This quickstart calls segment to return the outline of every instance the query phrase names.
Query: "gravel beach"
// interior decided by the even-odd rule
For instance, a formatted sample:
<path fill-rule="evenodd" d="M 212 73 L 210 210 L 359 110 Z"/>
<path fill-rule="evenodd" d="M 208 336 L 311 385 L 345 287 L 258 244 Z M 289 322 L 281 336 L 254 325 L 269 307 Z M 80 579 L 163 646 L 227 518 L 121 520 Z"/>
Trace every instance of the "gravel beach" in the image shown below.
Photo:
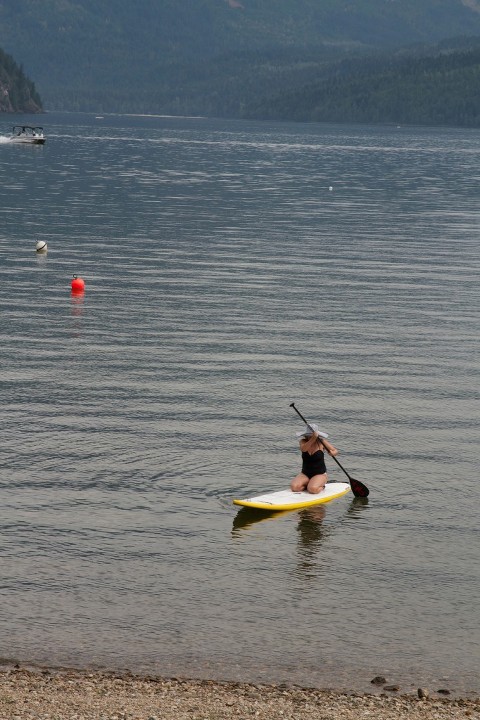
<path fill-rule="evenodd" d="M 218 682 L 206 680 L 167 679 L 156 677 L 138 677 L 133 675 L 65 670 L 32 670 L 18 668 L 0 671 L 0 720 L 227 720 L 231 718 L 269 720 L 276 718 L 284 720 L 352 720 L 360 718 L 371 720 L 436 720 L 464 718 L 480 719 L 480 699 L 443 698 L 434 693 L 421 698 L 417 694 L 408 696 L 392 692 L 354 694 L 279 685 L 257 685 L 233 682 Z"/>

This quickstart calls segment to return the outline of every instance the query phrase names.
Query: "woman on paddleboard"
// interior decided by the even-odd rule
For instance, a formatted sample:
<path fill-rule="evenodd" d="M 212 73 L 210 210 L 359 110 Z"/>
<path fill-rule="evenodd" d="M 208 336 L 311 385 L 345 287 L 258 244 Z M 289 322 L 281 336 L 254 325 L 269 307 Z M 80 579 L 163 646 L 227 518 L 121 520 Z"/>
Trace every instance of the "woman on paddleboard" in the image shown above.
<path fill-rule="evenodd" d="M 302 470 L 292 481 L 290 487 L 293 492 L 307 491 L 313 494 L 321 492 L 324 488 L 328 480 L 324 456 L 324 448 L 333 458 L 338 454 L 338 450 L 330 443 L 327 440 L 328 434 L 318 429 L 317 425 L 313 424 L 309 424 L 304 431 L 295 433 L 299 439 L 300 448 L 302 455 Z"/>

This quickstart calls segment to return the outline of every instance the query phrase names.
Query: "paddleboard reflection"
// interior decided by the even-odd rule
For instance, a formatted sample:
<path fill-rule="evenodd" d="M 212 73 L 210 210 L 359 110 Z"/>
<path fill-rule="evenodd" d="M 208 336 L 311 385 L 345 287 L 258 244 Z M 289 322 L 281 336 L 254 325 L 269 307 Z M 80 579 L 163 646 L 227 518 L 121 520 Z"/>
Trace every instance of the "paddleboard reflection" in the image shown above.
<path fill-rule="evenodd" d="M 272 520 L 281 516 L 288 514 L 293 511 L 276 511 L 262 510 L 245 507 L 242 507 L 238 512 L 233 521 L 232 534 L 233 535 L 237 532 L 250 527 L 260 522 L 267 520 Z"/>
<path fill-rule="evenodd" d="M 232 529 L 232 535 L 238 534 L 240 531 L 245 530 L 260 522 L 271 520 L 293 513 L 297 513 L 299 518 L 298 529 L 303 540 L 301 541 L 307 545 L 313 542 L 318 542 L 321 532 L 319 526 L 321 526 L 327 510 L 325 505 L 318 505 L 300 510 L 271 511 L 267 510 L 243 507 L 238 512 L 234 518 Z M 347 507 L 346 515 L 354 515 L 360 513 L 368 504 L 368 498 L 354 497 Z"/>

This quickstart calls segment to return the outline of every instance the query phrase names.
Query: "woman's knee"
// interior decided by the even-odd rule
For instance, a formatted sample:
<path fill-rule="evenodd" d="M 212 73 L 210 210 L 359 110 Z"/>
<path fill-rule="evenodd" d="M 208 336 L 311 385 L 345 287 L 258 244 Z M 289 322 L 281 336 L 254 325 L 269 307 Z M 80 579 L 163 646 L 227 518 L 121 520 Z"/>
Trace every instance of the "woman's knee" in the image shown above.
<path fill-rule="evenodd" d="M 304 488 L 304 484 L 297 480 L 293 480 L 291 483 L 290 488 L 292 492 L 299 492 L 303 490 Z"/>
<path fill-rule="evenodd" d="M 296 476 L 292 481 L 290 487 L 291 491 L 295 492 L 299 492 L 305 489 L 306 486 L 308 482 L 308 478 L 305 476 L 306 477 L 300 476 Z"/>
<path fill-rule="evenodd" d="M 320 492 L 324 489 L 328 478 L 326 474 L 318 475 L 311 478 L 307 485 L 307 489 L 309 493 L 316 494 Z"/>

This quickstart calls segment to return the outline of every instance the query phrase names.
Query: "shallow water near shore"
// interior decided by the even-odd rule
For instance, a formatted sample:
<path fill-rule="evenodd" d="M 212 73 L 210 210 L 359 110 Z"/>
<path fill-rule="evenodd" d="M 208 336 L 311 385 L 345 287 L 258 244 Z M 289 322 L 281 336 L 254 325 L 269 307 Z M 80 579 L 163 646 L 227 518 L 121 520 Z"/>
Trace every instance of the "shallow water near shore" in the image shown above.
<path fill-rule="evenodd" d="M 250 123 L 189 119 L 51 114 L 42 119 L 47 141 L 43 148 L 2 145 L 0 155 L 0 358 L 1 406 L 0 482 L 2 565 L 0 624 L 5 658 L 48 665 L 117 668 L 171 675 L 363 689 L 379 673 L 392 682 L 478 693 L 479 623 L 478 441 L 479 233 L 480 135 L 472 130 Z M 231 499 L 284 488 L 299 469 L 295 432 L 303 427 L 289 405 L 293 400 L 306 417 L 327 429 L 347 470 L 371 489 L 366 503 L 348 495 L 322 507 L 274 515 L 238 511 Z M 86 279 L 84 296 L 69 294 L 73 273 Z M 331 480 L 344 481 L 342 471 L 327 460 Z M 36 240 L 47 240 L 48 254 L 35 254 Z"/>

